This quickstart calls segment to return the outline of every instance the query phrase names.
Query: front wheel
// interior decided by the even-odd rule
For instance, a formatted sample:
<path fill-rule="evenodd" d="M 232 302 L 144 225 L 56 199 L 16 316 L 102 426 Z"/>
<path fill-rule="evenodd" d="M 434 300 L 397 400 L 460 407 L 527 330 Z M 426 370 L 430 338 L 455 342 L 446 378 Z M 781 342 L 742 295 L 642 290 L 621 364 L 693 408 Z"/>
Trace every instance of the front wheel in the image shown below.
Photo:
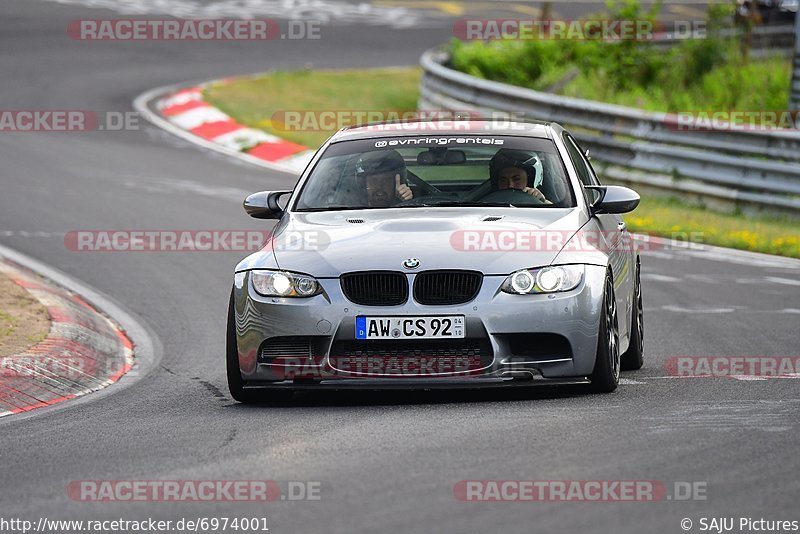
<path fill-rule="evenodd" d="M 606 278 L 600 322 L 595 367 L 590 377 L 592 389 L 597 392 L 610 393 L 618 388 L 620 368 L 619 335 L 617 309 L 612 278 L 609 273 Z"/>

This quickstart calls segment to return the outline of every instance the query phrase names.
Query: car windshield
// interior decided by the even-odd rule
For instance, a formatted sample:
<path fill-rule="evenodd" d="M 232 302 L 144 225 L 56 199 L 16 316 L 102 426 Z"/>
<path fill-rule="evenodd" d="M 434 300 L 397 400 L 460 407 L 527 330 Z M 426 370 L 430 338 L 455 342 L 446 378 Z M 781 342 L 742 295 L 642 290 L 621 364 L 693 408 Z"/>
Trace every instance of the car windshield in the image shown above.
<path fill-rule="evenodd" d="M 556 207 L 574 207 L 575 201 L 563 163 L 552 141 L 548 139 L 494 136 L 460 136 L 456 137 L 405 137 L 338 142 L 329 146 L 303 184 L 294 208 L 298 211 L 313 211 L 410 207 L 492 206 L 549 208 Z"/>

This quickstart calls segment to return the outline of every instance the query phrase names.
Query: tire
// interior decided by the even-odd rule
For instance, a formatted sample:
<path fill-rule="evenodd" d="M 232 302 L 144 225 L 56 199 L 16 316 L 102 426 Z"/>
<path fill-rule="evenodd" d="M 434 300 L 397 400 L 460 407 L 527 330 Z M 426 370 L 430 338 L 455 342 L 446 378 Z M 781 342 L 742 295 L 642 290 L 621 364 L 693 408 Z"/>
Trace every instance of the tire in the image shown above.
<path fill-rule="evenodd" d="M 226 366 L 228 386 L 231 395 L 234 400 L 243 403 L 289 401 L 294 393 L 289 390 L 245 390 L 239 364 L 235 320 L 234 299 L 232 290 L 229 303 L 226 338 Z"/>
<path fill-rule="evenodd" d="M 643 307 L 641 283 L 640 268 L 640 264 L 637 258 L 634 294 L 634 312 L 631 318 L 631 332 L 629 348 L 621 357 L 621 366 L 622 370 L 639 370 L 643 365 L 644 361 L 643 357 L 644 353 L 643 339 L 644 339 L 643 328 Z"/>
<path fill-rule="evenodd" d="M 609 393 L 617 389 L 619 382 L 620 365 L 619 342 L 619 331 L 616 304 L 612 279 L 609 273 L 606 277 L 598 337 L 598 344 L 594 369 L 590 377 L 591 389 L 596 392 Z"/>

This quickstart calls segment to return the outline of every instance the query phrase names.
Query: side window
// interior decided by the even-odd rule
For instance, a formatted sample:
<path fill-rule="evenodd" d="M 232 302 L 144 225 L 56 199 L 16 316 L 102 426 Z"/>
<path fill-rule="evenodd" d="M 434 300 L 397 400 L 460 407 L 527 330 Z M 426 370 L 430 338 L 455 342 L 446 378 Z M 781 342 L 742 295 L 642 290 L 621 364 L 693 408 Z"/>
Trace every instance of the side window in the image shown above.
<path fill-rule="evenodd" d="M 571 136 L 565 133 L 563 137 L 564 142 L 573 164 L 581 181 L 584 186 L 596 185 L 600 184 L 591 166 L 584 156 Z M 584 193 L 587 199 L 590 203 L 595 201 L 598 197 L 597 191 L 584 189 Z"/>

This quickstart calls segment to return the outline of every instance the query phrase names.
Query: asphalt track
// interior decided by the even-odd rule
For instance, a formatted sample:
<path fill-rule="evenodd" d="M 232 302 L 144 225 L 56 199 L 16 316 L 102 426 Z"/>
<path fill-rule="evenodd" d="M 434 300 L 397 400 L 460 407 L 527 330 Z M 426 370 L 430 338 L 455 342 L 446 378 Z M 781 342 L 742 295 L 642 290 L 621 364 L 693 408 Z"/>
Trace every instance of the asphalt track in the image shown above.
<path fill-rule="evenodd" d="M 241 253 L 77 253 L 64 249 L 63 232 L 76 229 L 239 229 L 263 227 L 244 215 L 239 203 L 249 191 L 292 186 L 291 176 L 247 166 L 196 148 L 144 123 L 139 131 L 82 133 L 0 133 L 0 242 L 52 266 L 104 294 L 141 322 L 150 334 L 155 353 L 149 372 L 83 401 L 32 416 L 0 420 L 0 508 L 4 519 L 114 519 L 264 516 L 271 532 L 681 532 L 680 519 L 722 516 L 796 520 L 800 483 L 797 476 L 800 399 L 797 379 L 665 378 L 664 364 L 670 356 L 799 356 L 800 294 L 798 262 L 727 252 L 678 249 L 644 255 L 646 362 L 642 371 L 624 374 L 625 382 L 614 395 L 595 396 L 573 389 L 494 392 L 305 394 L 288 406 L 242 406 L 226 394 L 223 359 L 224 322 L 232 268 Z M 278 68 L 383 66 L 415 63 L 423 50 L 450 38 L 451 23 L 431 23 L 418 30 L 341 22 L 326 28 L 322 41 L 254 43 L 98 43 L 71 41 L 64 35 L 67 21 L 80 18 L 112 18 L 119 13 L 33 0 L 5 0 L 0 6 L 0 100 L 4 109 L 79 109 L 129 111 L 132 98 L 152 87 Z M 84 503 L 71 500 L 65 488 L 71 480 L 261 479 L 322 482 L 321 500 L 267 503 Z M 707 499 L 648 503 L 463 503 L 452 496 L 456 481 L 485 479 L 586 480 L 660 480 L 671 490 L 675 480 L 707 483 Z"/>

